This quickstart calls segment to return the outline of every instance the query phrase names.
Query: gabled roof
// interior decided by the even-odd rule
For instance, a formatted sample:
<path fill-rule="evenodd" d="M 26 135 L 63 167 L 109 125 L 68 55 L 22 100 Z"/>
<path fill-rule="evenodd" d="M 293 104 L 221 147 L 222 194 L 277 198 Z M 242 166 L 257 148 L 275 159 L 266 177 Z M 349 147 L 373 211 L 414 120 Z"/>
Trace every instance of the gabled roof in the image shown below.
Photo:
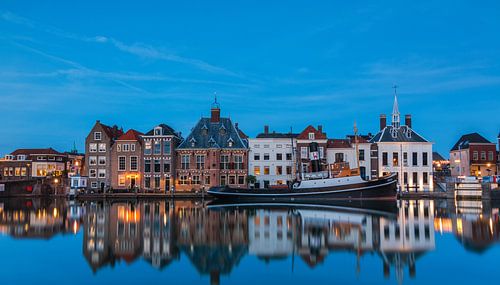
<path fill-rule="evenodd" d="M 143 135 L 141 132 L 131 129 L 124 134 L 120 136 L 117 140 L 120 141 L 140 141 L 140 136 Z"/>
<path fill-rule="evenodd" d="M 248 148 L 247 141 L 240 136 L 240 131 L 237 130 L 235 126 L 229 118 L 220 118 L 220 122 L 211 122 L 209 118 L 201 118 L 186 139 L 179 145 L 178 149 L 192 149 L 215 148 L 231 148 L 235 149 Z M 232 146 L 229 145 L 232 138 Z"/>
<path fill-rule="evenodd" d="M 37 154 L 46 155 L 63 155 L 63 154 L 51 148 L 41 148 L 37 149 L 18 149 L 11 153 L 11 155 L 39 155 Z"/>
<path fill-rule="evenodd" d="M 111 127 L 101 123 L 98 120 L 97 123 L 101 125 L 103 129 L 109 137 L 113 140 L 115 140 L 123 134 L 123 129 L 118 127 L 117 125 L 114 125 Z"/>
<path fill-rule="evenodd" d="M 327 148 L 351 148 L 352 146 L 349 140 L 347 139 L 329 139 L 327 142 Z"/>
<path fill-rule="evenodd" d="M 316 140 L 321 139 L 327 139 L 327 137 L 326 133 L 320 131 L 311 125 L 308 125 L 297 137 L 297 139 L 309 139 L 309 133 L 313 133 L 315 134 L 315 138 Z"/>
<path fill-rule="evenodd" d="M 469 144 L 471 143 L 475 143 L 492 144 L 492 143 L 475 131 L 474 133 L 466 134 L 461 137 L 455 144 L 451 150 L 452 151 L 461 149 L 465 149 L 469 148 Z"/>
<path fill-rule="evenodd" d="M 369 142 L 373 137 L 374 136 L 370 133 L 366 134 L 368 135 L 363 135 L 361 134 L 357 135 L 358 144 L 359 143 L 369 143 Z M 346 137 L 353 145 L 355 142 L 355 135 L 347 135 Z"/>
<path fill-rule="evenodd" d="M 387 126 L 374 136 L 370 141 L 371 143 L 384 142 L 430 142 L 415 132 L 414 130 L 407 126 L 402 126 L 398 128 L 394 128 L 393 126 Z"/>
<path fill-rule="evenodd" d="M 433 162 L 434 161 L 442 161 L 446 160 L 442 155 L 437 152 L 433 152 L 432 155 Z"/>
<path fill-rule="evenodd" d="M 153 136 L 154 134 L 154 130 L 158 127 L 160 127 L 162 130 L 162 135 L 167 136 L 179 136 L 178 133 L 176 133 L 174 129 L 167 125 L 162 123 L 157 126 L 149 131 L 144 135 L 149 136 Z"/>

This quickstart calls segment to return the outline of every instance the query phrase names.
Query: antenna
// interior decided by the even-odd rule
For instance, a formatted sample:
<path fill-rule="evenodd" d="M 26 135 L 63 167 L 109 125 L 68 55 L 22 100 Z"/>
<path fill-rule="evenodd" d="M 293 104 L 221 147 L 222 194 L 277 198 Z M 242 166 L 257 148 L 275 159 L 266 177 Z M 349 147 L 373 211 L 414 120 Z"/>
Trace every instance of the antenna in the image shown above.
<path fill-rule="evenodd" d="M 395 84 L 394 83 L 392 87 L 394 90 L 394 95 L 397 95 L 397 88 L 399 88 L 399 86 Z"/>

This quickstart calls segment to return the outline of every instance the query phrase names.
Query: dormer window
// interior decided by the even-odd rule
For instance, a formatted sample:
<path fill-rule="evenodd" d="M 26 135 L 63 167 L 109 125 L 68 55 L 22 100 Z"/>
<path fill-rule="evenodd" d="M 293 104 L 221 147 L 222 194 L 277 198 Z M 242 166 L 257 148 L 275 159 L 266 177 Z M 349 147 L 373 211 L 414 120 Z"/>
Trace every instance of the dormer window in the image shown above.
<path fill-rule="evenodd" d="M 192 138 L 188 141 L 191 143 L 191 147 L 195 147 L 196 141 L 196 139 L 194 138 Z"/>
<path fill-rule="evenodd" d="M 102 138 L 102 133 L 100 132 L 94 132 L 94 140 L 101 140 Z"/>
<path fill-rule="evenodd" d="M 309 141 L 310 140 L 314 140 L 315 138 L 315 134 L 311 132 L 311 133 L 308 134 Z"/>
<path fill-rule="evenodd" d="M 163 133 L 161 133 L 162 129 L 159 127 L 157 128 L 155 128 L 154 130 L 154 134 L 155 136 L 159 136 Z"/>
<path fill-rule="evenodd" d="M 407 129 L 406 134 L 407 138 L 411 138 L 412 133 L 411 129 Z"/>
<path fill-rule="evenodd" d="M 228 140 L 228 147 L 232 147 L 234 142 L 232 138 L 230 137 Z"/>
<path fill-rule="evenodd" d="M 225 135 L 226 133 L 226 129 L 224 125 L 221 125 L 221 127 L 219 129 L 221 135 Z"/>
<path fill-rule="evenodd" d="M 396 139 L 397 137 L 397 129 L 393 128 L 391 133 L 392 137 L 392 138 Z"/>
<path fill-rule="evenodd" d="M 8 160 L 13 160 L 14 158 L 14 156 L 12 155 L 5 155 L 5 159 Z"/>
<path fill-rule="evenodd" d="M 17 155 L 17 160 L 23 161 L 26 160 L 26 155 Z"/>

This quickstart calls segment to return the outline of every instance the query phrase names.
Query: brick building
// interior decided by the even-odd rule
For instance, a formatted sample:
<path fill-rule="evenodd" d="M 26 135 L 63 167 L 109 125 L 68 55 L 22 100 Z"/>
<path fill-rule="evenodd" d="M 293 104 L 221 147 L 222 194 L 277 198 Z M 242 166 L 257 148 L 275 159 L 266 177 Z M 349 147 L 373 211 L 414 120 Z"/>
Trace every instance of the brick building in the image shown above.
<path fill-rule="evenodd" d="M 164 192 L 171 190 L 175 180 L 175 175 L 176 155 L 175 150 L 182 140 L 181 135 L 168 125 L 164 124 L 160 124 L 141 136 L 143 141 L 143 165 L 141 169 L 143 177 L 141 184 L 143 189 Z"/>
<path fill-rule="evenodd" d="M 178 158 L 176 164 L 177 166 L 176 189 L 182 191 L 207 189 L 213 186 L 224 185 L 228 185 L 234 187 L 246 187 L 246 177 L 248 173 L 248 142 L 245 135 L 238 128 L 237 124 L 233 124 L 230 118 L 221 118 L 219 105 L 216 100 L 211 107 L 211 118 L 201 118 L 192 130 L 188 137 L 178 146 L 176 153 Z"/>
<path fill-rule="evenodd" d="M 307 176 L 307 173 L 311 173 L 313 171 L 311 163 L 311 159 L 309 149 L 309 145 L 314 142 L 318 144 L 318 154 L 320 161 L 320 171 L 324 171 L 327 173 L 328 168 L 326 152 L 328 139 L 327 138 L 327 134 L 323 132 L 322 126 L 320 125 L 316 128 L 310 125 L 309 124 L 296 138 L 296 157 L 299 165 L 298 170 L 301 176 L 302 177 Z"/>
<path fill-rule="evenodd" d="M 464 135 L 458 140 L 450 151 L 450 160 L 451 176 L 474 176 L 478 177 L 496 174 L 497 155 L 496 154 L 496 144 L 489 141 L 478 133 L 472 133 Z"/>
<path fill-rule="evenodd" d="M 123 134 L 123 130 L 115 125 L 112 127 L 102 124 L 98 119 L 85 140 L 85 168 L 88 179 L 88 183 L 90 189 L 103 191 L 111 186 L 111 149 L 117 139 Z"/>
<path fill-rule="evenodd" d="M 140 187 L 142 177 L 141 173 L 142 161 L 142 144 L 141 137 L 142 133 L 132 129 L 131 129 L 117 139 L 111 149 L 111 159 L 110 163 L 111 167 L 111 187 L 114 189 L 118 189 L 122 190 L 127 189 L 133 190 Z"/>

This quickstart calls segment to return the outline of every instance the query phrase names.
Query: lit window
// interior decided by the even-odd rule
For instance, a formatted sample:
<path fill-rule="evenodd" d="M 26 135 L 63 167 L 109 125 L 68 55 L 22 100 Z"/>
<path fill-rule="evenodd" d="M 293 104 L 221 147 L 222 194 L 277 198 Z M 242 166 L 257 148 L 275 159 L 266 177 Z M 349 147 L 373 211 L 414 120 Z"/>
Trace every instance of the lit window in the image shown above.
<path fill-rule="evenodd" d="M 89 146 L 89 152 L 97 152 L 97 144 L 95 143 L 90 143 Z"/>
<path fill-rule="evenodd" d="M 254 175 L 260 175 L 261 174 L 260 171 L 260 167 L 258 166 L 254 166 Z"/>
<path fill-rule="evenodd" d="M 99 143 L 98 148 L 99 146 L 99 152 L 106 152 L 106 144 L 104 143 Z"/>

